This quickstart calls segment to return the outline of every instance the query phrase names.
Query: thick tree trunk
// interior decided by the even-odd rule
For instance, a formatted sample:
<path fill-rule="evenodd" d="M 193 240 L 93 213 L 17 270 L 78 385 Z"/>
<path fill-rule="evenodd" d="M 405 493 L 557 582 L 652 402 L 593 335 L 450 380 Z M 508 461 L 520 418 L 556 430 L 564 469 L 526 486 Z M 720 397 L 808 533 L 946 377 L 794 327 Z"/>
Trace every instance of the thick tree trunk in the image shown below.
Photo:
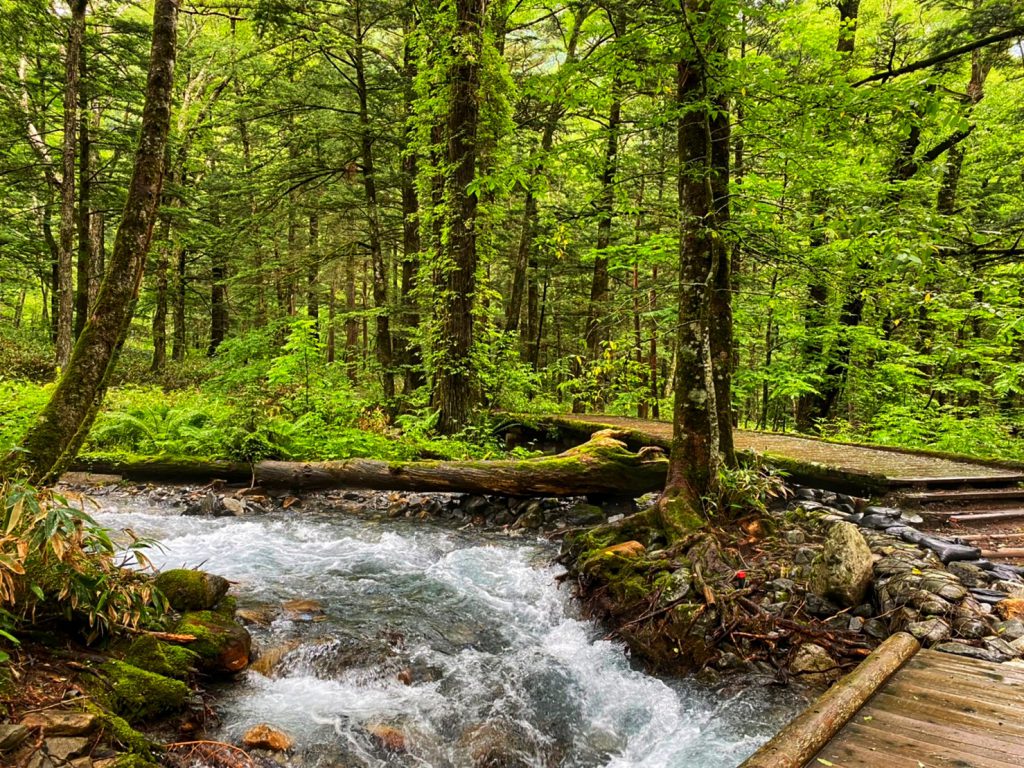
<path fill-rule="evenodd" d="M 454 434 L 467 426 L 476 400 L 471 358 L 473 342 L 477 263 L 476 232 L 478 197 L 470 188 L 475 178 L 479 114 L 480 64 L 484 40 L 483 24 L 488 0 L 455 0 L 456 39 L 453 43 L 455 62 L 450 73 L 451 93 L 447 119 L 448 165 L 452 169 L 446 188 L 449 209 L 445 225 L 447 232 L 446 247 L 439 257 L 437 276 L 439 338 L 435 356 L 435 375 L 432 400 L 439 413 L 437 428 L 443 434 Z"/>
<path fill-rule="evenodd" d="M 689 51 L 677 65 L 677 99 L 681 114 L 678 124 L 680 232 L 680 258 L 672 449 L 666 485 L 658 506 L 664 528 L 670 537 L 681 536 L 705 523 L 705 501 L 717 488 L 719 468 L 723 462 L 716 364 L 720 362 L 713 352 L 725 337 L 731 340 L 730 292 L 725 290 L 718 296 L 725 252 L 719 227 L 726 218 L 726 211 L 716 211 L 716 203 L 728 207 L 728 196 L 722 197 L 722 179 L 727 177 L 727 168 L 719 167 L 728 161 L 727 142 L 716 142 L 714 128 L 727 137 L 727 130 L 718 123 L 721 118 L 713 107 L 724 95 L 708 93 L 712 87 L 719 87 L 716 73 L 707 70 L 707 59 L 700 51 Z M 725 22 L 723 8 L 714 0 L 688 0 L 685 6 L 687 22 L 704 24 L 703 35 L 716 55 L 713 66 L 720 66 L 727 50 L 722 36 Z M 726 377 L 722 397 L 730 397 Z"/>
<path fill-rule="evenodd" d="M 132 479 L 173 481 L 207 481 L 214 478 L 240 482 L 254 481 L 262 487 L 282 487 L 300 490 L 335 488 L 356 488 L 382 490 L 486 493 L 514 496 L 572 496 L 599 495 L 632 497 L 658 489 L 664 483 L 667 461 L 662 450 L 648 448 L 632 453 L 611 429 L 594 433 L 589 442 L 558 455 L 524 460 L 466 461 L 417 461 L 398 463 L 362 459 L 328 462 L 299 462 L 263 461 L 254 465 L 225 463 L 158 460 L 133 463 L 89 461 L 77 463 L 76 469 L 122 475 Z"/>
<path fill-rule="evenodd" d="M 80 72 L 85 22 L 86 0 L 73 0 L 66 47 L 62 158 L 61 209 L 61 220 L 59 234 L 59 252 L 57 266 L 57 283 L 56 362 L 62 369 L 66 367 L 70 357 L 73 338 L 73 313 L 74 301 L 72 276 L 76 226 L 75 201 L 79 106 Z"/>
<path fill-rule="evenodd" d="M 169 132 L 177 26 L 178 0 L 155 0 L 152 47 L 140 138 L 127 198 L 106 277 L 101 288 L 94 308 L 63 375 L 46 406 L 19 446 L 2 461 L 0 477 L 23 470 L 33 482 L 54 481 L 76 456 L 102 402 L 110 376 L 127 334 L 141 283 L 163 180 L 165 143 Z"/>

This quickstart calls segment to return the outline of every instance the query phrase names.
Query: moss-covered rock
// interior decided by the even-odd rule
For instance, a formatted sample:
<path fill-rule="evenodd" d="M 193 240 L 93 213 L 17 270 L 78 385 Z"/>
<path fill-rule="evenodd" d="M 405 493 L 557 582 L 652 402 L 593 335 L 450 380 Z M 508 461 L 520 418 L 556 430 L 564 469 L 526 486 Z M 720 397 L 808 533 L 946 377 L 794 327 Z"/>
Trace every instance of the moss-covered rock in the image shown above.
<path fill-rule="evenodd" d="M 184 569 L 175 569 L 162 572 L 155 578 L 155 586 L 166 596 L 172 608 L 180 612 L 212 610 L 228 592 L 229 582 L 221 577 L 196 570 Z"/>
<path fill-rule="evenodd" d="M 196 640 L 188 644 L 188 649 L 197 654 L 200 668 L 209 673 L 233 673 L 243 670 L 248 666 L 251 650 L 251 637 L 248 631 L 227 617 L 213 611 L 198 611 L 185 614 L 176 627 L 176 633 L 194 636 Z"/>
<path fill-rule="evenodd" d="M 107 706 L 111 712 L 122 717 L 129 723 L 149 720 L 179 711 L 184 707 L 189 695 L 189 689 L 183 682 L 154 673 L 120 661 L 109 661 L 98 667 L 101 677 L 100 690 L 93 692 L 100 704 Z"/>
<path fill-rule="evenodd" d="M 132 642 L 125 656 L 125 661 L 141 669 L 161 675 L 178 679 L 185 679 L 192 670 L 198 666 L 199 658 L 197 653 L 184 647 L 163 642 L 151 635 L 143 635 Z"/>

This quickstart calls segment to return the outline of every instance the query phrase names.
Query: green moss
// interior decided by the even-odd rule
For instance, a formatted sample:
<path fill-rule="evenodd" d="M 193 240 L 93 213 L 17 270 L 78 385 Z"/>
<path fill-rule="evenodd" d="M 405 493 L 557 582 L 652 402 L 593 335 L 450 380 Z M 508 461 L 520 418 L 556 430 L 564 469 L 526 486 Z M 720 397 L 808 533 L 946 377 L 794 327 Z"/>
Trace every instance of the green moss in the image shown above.
<path fill-rule="evenodd" d="M 162 642 L 152 635 L 144 635 L 134 640 L 125 657 L 125 661 L 141 669 L 161 675 L 184 680 L 199 661 L 199 655 L 185 647 Z"/>
<path fill-rule="evenodd" d="M 103 679 L 99 693 L 100 704 L 106 704 L 112 712 L 123 717 L 130 723 L 152 719 L 181 710 L 184 706 L 189 694 L 189 688 L 182 682 L 118 661 L 110 661 L 100 666 L 99 670 Z"/>
<path fill-rule="evenodd" d="M 229 595 L 226 596 L 220 601 L 215 610 L 216 613 L 229 619 L 233 619 L 237 610 L 237 599 L 233 596 Z"/>
<path fill-rule="evenodd" d="M 111 768 L 160 768 L 158 763 L 137 754 L 125 754 L 117 756 Z"/>
<path fill-rule="evenodd" d="M 147 759 L 151 759 L 157 745 L 131 726 L 125 719 L 103 708 L 93 701 L 85 700 L 82 704 L 86 710 L 96 715 L 100 720 L 102 729 L 109 740 L 116 746 L 129 751 L 133 755 L 137 755 Z"/>
<path fill-rule="evenodd" d="M 213 672 L 234 672 L 244 668 L 248 662 L 251 645 L 251 638 L 246 630 L 229 618 L 212 611 L 198 611 L 185 614 L 176 627 L 177 633 L 195 636 L 196 640 L 189 643 L 188 649 L 198 655 L 201 668 Z"/>
<path fill-rule="evenodd" d="M 221 577 L 190 569 L 173 569 L 159 573 L 155 580 L 155 585 L 164 595 L 175 610 L 182 612 L 213 609 L 224 596 L 229 586 L 227 581 Z"/>

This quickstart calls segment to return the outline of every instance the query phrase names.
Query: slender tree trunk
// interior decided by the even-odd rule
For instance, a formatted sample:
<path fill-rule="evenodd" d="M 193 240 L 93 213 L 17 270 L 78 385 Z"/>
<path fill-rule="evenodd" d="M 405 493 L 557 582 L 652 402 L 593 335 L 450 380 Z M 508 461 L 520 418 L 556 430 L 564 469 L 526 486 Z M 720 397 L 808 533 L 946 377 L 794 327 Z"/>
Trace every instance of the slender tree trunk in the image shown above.
<path fill-rule="evenodd" d="M 166 363 L 167 341 L 167 325 L 170 259 L 171 249 L 171 225 L 169 216 L 162 216 L 161 234 L 158 239 L 159 251 L 156 265 L 155 284 L 155 303 L 151 326 L 152 334 L 153 352 L 150 369 L 154 374 L 162 371 Z"/>
<path fill-rule="evenodd" d="M 92 150 L 90 138 L 89 100 L 86 85 L 86 59 L 84 44 L 79 46 L 79 67 L 80 75 L 79 102 L 79 144 L 78 148 L 79 176 L 79 190 L 77 227 L 78 247 L 77 280 L 75 299 L 75 313 L 74 338 L 78 338 L 87 318 L 93 292 L 93 262 L 91 230 L 91 160 Z"/>
<path fill-rule="evenodd" d="M 602 345 L 609 339 L 608 302 L 609 280 L 609 259 L 606 251 L 610 244 L 613 224 L 619 136 L 621 121 L 621 96 L 622 84 L 620 78 L 616 75 L 611 86 L 613 100 L 609 111 L 607 139 L 600 183 L 600 194 L 597 202 L 598 224 L 595 261 L 593 270 L 586 328 L 585 333 L 588 360 L 593 361 L 600 357 Z M 626 32 L 626 15 L 620 11 L 612 18 L 616 38 L 620 38 Z"/>
<path fill-rule="evenodd" d="M 346 340 L 345 357 L 349 379 L 353 382 L 357 382 L 358 364 L 357 366 L 359 339 L 356 298 L 355 253 L 350 250 L 346 260 L 345 270 L 346 326 Z"/>
<path fill-rule="evenodd" d="M 73 338 L 73 263 L 76 225 L 75 210 L 75 178 L 76 172 L 79 106 L 80 72 L 85 21 L 86 0 L 73 0 L 66 47 L 63 135 L 61 199 L 61 220 L 59 234 L 59 255 L 57 265 L 57 292 L 56 355 L 57 364 L 62 368 L 66 367 L 70 357 Z"/>
<path fill-rule="evenodd" d="M 172 360 L 176 362 L 184 361 L 186 351 L 186 306 L 187 284 L 187 264 L 189 252 L 185 247 L 179 245 L 176 249 L 175 270 L 173 285 L 173 296 L 174 302 L 172 316 L 173 321 L 172 338 Z"/>
<path fill-rule="evenodd" d="M 318 283 L 319 279 L 320 265 L 319 238 L 320 226 L 318 213 L 314 211 L 309 214 L 309 251 L 307 265 L 307 315 L 314 323 L 314 332 L 319 335 L 319 308 L 320 304 Z"/>
<path fill-rule="evenodd" d="M 525 200 L 520 236 L 513 266 L 513 273 L 509 296 L 505 310 L 505 331 L 518 332 L 521 319 L 523 301 L 536 231 L 538 212 L 538 203 L 534 189 L 536 181 L 544 171 L 544 165 L 553 145 L 554 136 L 565 110 L 564 102 L 560 94 L 553 98 L 545 117 L 539 151 L 532 161 L 532 167 Z M 589 14 L 589 4 L 584 3 L 575 13 L 574 24 L 567 44 L 565 58 L 559 70 L 569 70 L 575 63 L 581 26 Z M 527 339 L 532 341 L 532 327 L 528 324 Z"/>
<path fill-rule="evenodd" d="M 210 313 L 210 335 L 207 356 L 211 357 L 215 355 L 217 349 L 226 337 L 229 323 L 229 316 L 227 300 L 227 283 L 228 271 L 227 258 L 220 241 L 216 239 L 210 244 L 211 274 Z M 219 203 L 215 197 L 210 208 L 211 222 L 215 231 L 219 230 L 221 226 Z"/>
<path fill-rule="evenodd" d="M 7 476 L 24 469 L 33 482 L 49 482 L 56 479 L 77 454 L 101 405 L 110 376 L 127 335 L 140 288 L 163 180 L 165 143 L 169 132 L 176 40 L 178 0 L 155 0 L 153 37 L 141 132 L 126 203 L 115 241 L 108 272 L 98 295 L 95 308 L 85 326 L 62 377 L 44 409 L 19 446 L 4 459 L 0 475 Z"/>
<path fill-rule="evenodd" d="M 363 184 L 366 204 L 368 235 L 372 276 L 372 290 L 375 309 L 375 339 L 376 357 L 381 370 L 384 398 L 390 404 L 396 396 L 393 349 L 388 302 L 388 266 L 383 252 L 374 153 L 374 146 L 369 114 L 368 91 L 365 73 L 363 29 L 361 19 L 361 2 L 356 2 L 354 7 L 356 24 L 356 46 L 353 59 L 355 72 L 359 110 Z"/>
<path fill-rule="evenodd" d="M 443 434 L 454 434 L 467 426 L 476 398 L 471 359 L 473 340 L 477 266 L 476 229 L 478 197 L 470 188 L 475 178 L 479 114 L 480 64 L 484 40 L 483 24 L 488 0 L 454 0 L 457 39 L 453 43 L 455 61 L 450 73 L 451 93 L 447 119 L 448 161 L 451 182 L 446 185 L 450 209 L 446 218 L 446 251 L 440 254 L 437 274 L 439 342 L 437 351 L 433 399 L 439 413 L 437 429 Z"/>
<path fill-rule="evenodd" d="M 824 350 L 822 342 L 824 328 L 827 324 L 829 293 L 828 286 L 823 279 L 826 275 L 825 270 L 815 270 L 815 275 L 808 287 L 807 300 L 803 314 L 805 319 L 805 335 L 802 351 L 804 365 L 811 368 L 820 364 Z M 860 0 L 840 0 L 837 6 L 840 14 L 836 52 L 849 59 L 855 50 L 856 32 Z M 819 391 L 806 393 L 798 398 L 796 410 L 796 428 L 803 432 L 813 431 L 817 421 L 827 413 L 826 393 Z M 824 219 L 828 206 L 827 193 L 822 189 L 814 189 L 810 201 L 812 210 Z M 825 226 L 821 225 L 811 230 L 810 245 L 812 252 L 825 244 L 824 234 Z"/>

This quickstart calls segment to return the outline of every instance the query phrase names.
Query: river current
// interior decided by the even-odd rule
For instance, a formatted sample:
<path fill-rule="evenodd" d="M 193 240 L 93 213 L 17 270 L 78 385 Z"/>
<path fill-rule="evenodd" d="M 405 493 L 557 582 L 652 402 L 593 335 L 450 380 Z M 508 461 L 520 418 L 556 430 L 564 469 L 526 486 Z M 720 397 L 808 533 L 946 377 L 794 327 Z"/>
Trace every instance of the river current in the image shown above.
<path fill-rule="evenodd" d="M 278 616 L 267 627 L 251 627 L 256 644 L 282 657 L 269 677 L 252 670 L 219 694 L 219 739 L 236 741 L 250 727 L 263 721 L 289 733 L 305 766 L 468 766 L 488 743 L 520 765 L 569 767 L 733 768 L 761 744 L 807 702 L 800 693 L 749 677 L 713 682 L 699 678 L 664 679 L 641 672 L 617 642 L 608 641 L 598 625 L 581 618 L 567 587 L 559 585 L 555 545 L 543 540 L 448 527 L 430 522 L 316 511 L 286 511 L 258 517 L 226 518 L 186 517 L 168 503 L 119 493 L 103 496 L 96 520 L 113 529 L 128 527 L 161 543 L 150 555 L 158 568 L 197 567 L 229 578 L 241 608 L 277 607 L 291 599 L 316 600 L 323 615 Z M 402 734 L 404 749 L 395 753 L 381 749 L 381 728 Z"/>

